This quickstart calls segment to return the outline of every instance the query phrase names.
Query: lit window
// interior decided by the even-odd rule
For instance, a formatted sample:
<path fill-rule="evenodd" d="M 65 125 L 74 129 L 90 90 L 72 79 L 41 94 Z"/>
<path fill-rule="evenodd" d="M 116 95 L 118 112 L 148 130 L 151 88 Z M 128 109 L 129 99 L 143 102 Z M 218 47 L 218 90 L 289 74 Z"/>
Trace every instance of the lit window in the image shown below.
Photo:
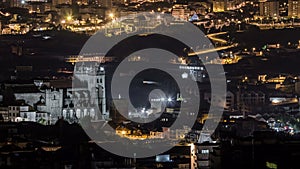
<path fill-rule="evenodd" d="M 209 150 L 205 149 L 206 150 L 201 150 L 201 153 L 204 154 L 209 154 Z"/>

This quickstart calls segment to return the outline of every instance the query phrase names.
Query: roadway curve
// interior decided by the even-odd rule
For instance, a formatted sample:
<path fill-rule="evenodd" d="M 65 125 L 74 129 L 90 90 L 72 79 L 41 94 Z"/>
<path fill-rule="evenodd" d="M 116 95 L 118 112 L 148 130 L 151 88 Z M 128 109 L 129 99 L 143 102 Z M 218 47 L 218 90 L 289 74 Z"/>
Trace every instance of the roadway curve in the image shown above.
<path fill-rule="evenodd" d="M 188 56 L 192 56 L 204 54 L 218 51 L 227 49 L 235 47 L 239 44 L 235 43 L 231 45 L 222 46 L 220 47 L 204 49 L 189 53 Z M 211 40 L 222 44 L 226 44 L 229 42 L 225 40 L 217 37 L 217 36 L 227 34 L 227 32 L 220 32 L 218 33 L 208 34 L 207 37 Z"/>

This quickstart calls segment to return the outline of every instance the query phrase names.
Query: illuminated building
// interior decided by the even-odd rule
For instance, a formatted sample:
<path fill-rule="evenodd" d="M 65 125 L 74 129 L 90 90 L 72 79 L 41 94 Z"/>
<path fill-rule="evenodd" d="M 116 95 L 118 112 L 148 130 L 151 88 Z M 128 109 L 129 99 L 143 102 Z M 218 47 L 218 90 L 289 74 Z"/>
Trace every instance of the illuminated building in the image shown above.
<path fill-rule="evenodd" d="M 218 12 L 225 11 L 225 1 L 215 0 L 213 2 L 213 10 L 214 12 Z"/>
<path fill-rule="evenodd" d="M 288 16 L 291 17 L 296 17 L 300 18 L 300 0 L 288 0 Z"/>
<path fill-rule="evenodd" d="M 47 89 L 45 95 L 46 98 L 40 102 L 41 103 L 37 105 L 37 110 L 43 112 L 47 112 L 51 113 L 51 114 L 53 118 L 51 122 L 51 124 L 54 124 L 58 119 L 61 115 L 61 113 L 63 106 L 63 90 L 61 89 L 55 90 L 57 89 Z"/>
<path fill-rule="evenodd" d="M 50 11 L 51 9 L 51 3 L 47 3 L 47 1 L 42 1 L 35 0 L 31 1 L 27 1 L 27 5 L 26 7 L 29 11 L 31 13 L 35 12 L 38 13 L 44 13 L 46 11 Z"/>
<path fill-rule="evenodd" d="M 185 20 L 188 20 L 190 14 L 190 10 L 187 7 L 187 5 L 177 4 L 176 3 L 173 7 L 172 12 L 172 16 L 175 16 L 173 17 L 181 19 Z"/>
<path fill-rule="evenodd" d="M 92 66 L 86 66 L 83 64 L 80 66 L 76 67 L 75 72 L 76 72 L 75 77 L 80 81 L 79 83 L 89 82 L 86 89 L 84 87 L 83 91 L 89 95 L 90 100 L 86 100 L 85 97 L 77 96 L 77 100 L 73 100 L 74 102 L 75 108 L 80 108 L 84 107 L 84 103 L 92 106 L 99 105 L 99 112 L 90 113 L 89 115 L 94 118 L 91 120 L 108 120 L 109 118 L 109 112 L 107 111 L 106 102 L 105 72 L 104 67 L 95 68 Z M 76 89 L 77 91 L 78 86 L 74 86 L 74 90 Z"/>
<path fill-rule="evenodd" d="M 234 9 L 235 5 L 235 1 L 229 0 L 213 0 L 213 12 L 221 12 L 229 10 Z"/>
<path fill-rule="evenodd" d="M 275 1 L 277 0 L 273 1 L 260 1 L 260 14 L 261 16 L 270 17 L 278 17 L 279 15 L 279 1 Z"/>
<path fill-rule="evenodd" d="M 10 3 L 10 7 L 24 7 L 26 2 L 24 1 L 26 0 L 11 0 Z"/>

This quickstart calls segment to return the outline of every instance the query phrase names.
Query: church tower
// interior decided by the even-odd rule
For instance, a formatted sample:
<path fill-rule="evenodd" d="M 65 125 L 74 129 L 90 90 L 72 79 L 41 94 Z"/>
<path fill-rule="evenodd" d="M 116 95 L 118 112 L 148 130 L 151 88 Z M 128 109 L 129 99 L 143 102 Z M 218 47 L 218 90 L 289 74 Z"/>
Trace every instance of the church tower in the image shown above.
<path fill-rule="evenodd" d="M 99 120 L 108 120 L 109 118 L 109 112 L 107 111 L 106 100 L 106 95 L 105 78 L 105 71 L 104 67 L 99 66 L 97 71 L 96 74 L 96 87 L 98 99 L 98 103 L 99 109 L 101 112 L 101 116 Z"/>

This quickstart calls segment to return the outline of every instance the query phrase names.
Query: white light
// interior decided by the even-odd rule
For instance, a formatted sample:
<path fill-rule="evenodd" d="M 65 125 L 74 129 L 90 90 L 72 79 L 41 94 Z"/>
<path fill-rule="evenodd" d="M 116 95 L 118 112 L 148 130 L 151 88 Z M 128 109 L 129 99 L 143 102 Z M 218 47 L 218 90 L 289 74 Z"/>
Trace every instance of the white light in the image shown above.
<path fill-rule="evenodd" d="M 172 100 L 173 99 L 169 97 L 168 100 L 168 102 L 171 102 Z"/>
<path fill-rule="evenodd" d="M 183 79 L 184 79 L 188 78 L 188 74 L 185 72 L 181 75 Z"/>
<path fill-rule="evenodd" d="M 165 101 L 165 98 L 161 98 L 161 101 Z"/>
<path fill-rule="evenodd" d="M 104 71 L 104 67 L 100 67 L 100 71 Z"/>

